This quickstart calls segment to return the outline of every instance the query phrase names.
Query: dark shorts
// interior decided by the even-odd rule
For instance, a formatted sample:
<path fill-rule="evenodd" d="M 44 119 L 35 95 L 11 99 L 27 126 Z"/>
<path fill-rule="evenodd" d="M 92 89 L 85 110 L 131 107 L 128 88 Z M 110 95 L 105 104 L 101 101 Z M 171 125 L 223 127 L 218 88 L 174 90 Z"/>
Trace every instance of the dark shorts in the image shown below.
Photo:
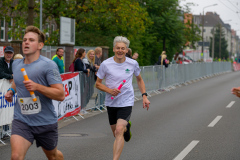
<path fill-rule="evenodd" d="M 17 135 L 21 136 L 28 141 L 33 144 L 34 139 L 36 140 L 36 144 L 38 148 L 40 146 L 47 150 L 52 150 L 55 148 L 56 148 L 58 141 L 58 123 L 50 124 L 51 125 L 35 126 L 29 126 L 25 123 L 19 120 L 15 119 L 14 119 L 12 123 L 12 135 Z"/>
<path fill-rule="evenodd" d="M 128 121 L 130 120 L 130 118 L 132 110 L 132 106 L 122 107 L 111 107 L 107 106 L 107 109 L 109 120 L 110 125 L 112 125 L 116 124 L 118 119 L 122 119 Z"/>

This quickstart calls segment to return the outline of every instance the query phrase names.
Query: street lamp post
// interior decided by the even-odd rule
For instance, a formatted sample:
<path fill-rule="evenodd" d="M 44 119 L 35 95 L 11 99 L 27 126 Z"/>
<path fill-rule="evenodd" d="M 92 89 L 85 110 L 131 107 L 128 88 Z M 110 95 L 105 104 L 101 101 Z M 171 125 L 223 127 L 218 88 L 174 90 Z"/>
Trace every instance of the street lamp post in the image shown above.
<path fill-rule="evenodd" d="M 203 60 L 204 62 L 204 9 L 210 7 L 218 5 L 216 4 L 212 4 L 214 5 L 210 5 L 203 8 L 202 22 L 202 48 Z"/>
<path fill-rule="evenodd" d="M 42 0 L 40 0 L 40 29 L 42 32 Z"/>

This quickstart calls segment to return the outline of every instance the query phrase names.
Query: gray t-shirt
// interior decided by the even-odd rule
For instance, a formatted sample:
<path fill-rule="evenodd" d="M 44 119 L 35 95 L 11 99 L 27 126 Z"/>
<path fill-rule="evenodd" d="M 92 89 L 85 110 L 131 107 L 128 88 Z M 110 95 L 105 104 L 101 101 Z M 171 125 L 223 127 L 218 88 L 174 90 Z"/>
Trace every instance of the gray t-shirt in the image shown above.
<path fill-rule="evenodd" d="M 101 56 L 99 59 L 95 54 L 95 65 L 96 63 L 99 67 L 101 64 Z"/>
<path fill-rule="evenodd" d="M 53 84 L 62 84 L 62 81 L 60 75 L 59 70 L 55 62 L 47 58 L 40 55 L 39 59 L 35 61 L 30 64 L 24 64 L 24 58 L 15 60 L 12 66 L 13 69 L 14 81 L 16 85 L 16 89 L 18 98 L 26 98 L 31 97 L 30 93 L 29 92 L 26 88 L 23 83 L 24 79 L 21 70 L 21 68 L 25 68 L 25 70 L 29 78 L 30 79 L 35 82 L 48 87 Z M 26 115 L 21 113 L 21 109 L 19 104 L 20 103 L 16 102 L 14 110 L 14 118 L 26 123 L 30 126 L 40 126 L 45 125 L 52 124 L 57 122 L 57 115 L 54 109 L 54 107 L 51 99 L 36 91 L 35 90 L 35 95 L 39 97 L 41 105 L 41 110 L 39 113 Z"/>

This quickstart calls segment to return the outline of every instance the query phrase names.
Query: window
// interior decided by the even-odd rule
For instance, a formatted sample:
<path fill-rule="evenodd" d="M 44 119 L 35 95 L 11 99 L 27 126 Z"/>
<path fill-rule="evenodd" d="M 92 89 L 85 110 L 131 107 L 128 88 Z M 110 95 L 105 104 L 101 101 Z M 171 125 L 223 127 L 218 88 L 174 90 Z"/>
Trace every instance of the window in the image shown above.
<path fill-rule="evenodd" d="M 1 41 L 5 41 L 5 18 L 1 19 L 0 18 L 1 22 Z"/>
<path fill-rule="evenodd" d="M 45 26 L 48 33 L 49 29 L 49 23 L 46 23 L 46 26 Z"/>
<path fill-rule="evenodd" d="M 48 40 L 49 36 L 49 23 L 46 23 L 45 28 L 46 26 L 46 31 L 45 36 L 46 34 L 46 40 Z"/>
<path fill-rule="evenodd" d="M 54 24 L 52 24 L 51 27 L 51 31 L 52 33 L 55 29 L 54 28 Z"/>
<path fill-rule="evenodd" d="M 11 19 L 8 23 L 8 41 L 12 41 L 12 40 L 11 31 L 10 33 L 11 29 L 12 25 L 13 27 L 13 19 L 11 17 Z"/>

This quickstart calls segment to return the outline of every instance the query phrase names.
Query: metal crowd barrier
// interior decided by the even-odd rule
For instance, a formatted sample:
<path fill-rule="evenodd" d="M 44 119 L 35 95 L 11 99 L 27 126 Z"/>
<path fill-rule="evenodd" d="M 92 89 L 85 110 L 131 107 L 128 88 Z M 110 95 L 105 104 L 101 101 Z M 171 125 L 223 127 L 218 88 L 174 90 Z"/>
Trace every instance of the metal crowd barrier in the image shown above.
<path fill-rule="evenodd" d="M 174 64 L 170 65 L 166 68 L 160 65 L 150 66 L 144 66 L 140 67 L 141 69 L 141 75 L 143 79 L 145 84 L 146 90 L 150 95 L 152 91 L 158 94 L 161 89 L 167 90 L 172 87 L 186 83 L 190 81 L 199 79 L 205 77 L 213 76 L 214 75 L 232 71 L 232 66 L 230 62 L 214 62 L 210 63 L 203 63 L 181 64 Z M 96 109 L 103 113 L 102 109 L 106 109 L 104 104 L 105 96 L 105 92 L 100 91 L 95 88 L 95 82 L 94 73 L 92 73 L 88 76 L 84 72 L 79 72 L 80 80 L 81 104 L 82 108 L 80 109 L 84 111 Z M 139 91 L 137 83 L 136 78 L 133 78 L 133 85 L 135 97 L 138 100 L 137 96 L 141 96 L 141 92 Z M 4 134 L 8 133 L 4 127 L 0 125 L 0 143 L 4 135 Z M 104 79 L 103 82 L 104 84 Z"/>
<path fill-rule="evenodd" d="M 202 63 L 180 64 L 172 64 L 165 68 L 165 66 L 158 65 L 152 66 L 146 66 L 140 67 L 141 69 L 141 75 L 143 79 L 145 84 L 146 90 L 149 93 L 154 92 L 158 92 L 162 90 L 167 90 L 172 87 L 179 85 L 184 84 L 190 81 L 199 79 L 205 77 L 213 76 L 214 75 L 232 71 L 232 66 L 230 62 L 213 62 L 211 63 Z M 133 80 L 133 84 L 135 95 L 136 96 L 137 96 L 141 95 L 140 91 L 139 91 L 136 79 Z"/>

